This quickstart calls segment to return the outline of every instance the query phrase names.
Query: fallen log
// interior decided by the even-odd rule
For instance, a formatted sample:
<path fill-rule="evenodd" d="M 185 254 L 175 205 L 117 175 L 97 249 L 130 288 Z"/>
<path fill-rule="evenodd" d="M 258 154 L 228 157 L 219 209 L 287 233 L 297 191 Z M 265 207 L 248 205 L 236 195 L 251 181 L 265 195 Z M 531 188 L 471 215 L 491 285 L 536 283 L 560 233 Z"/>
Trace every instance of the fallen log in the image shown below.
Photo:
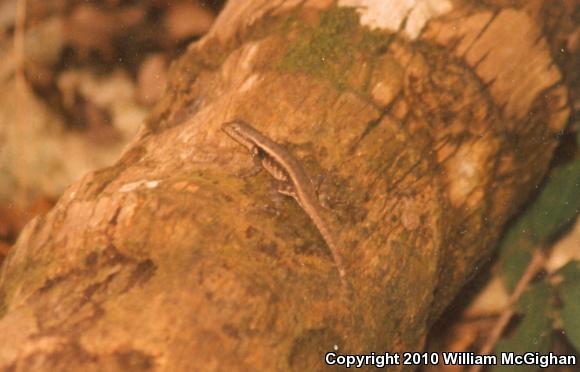
<path fill-rule="evenodd" d="M 317 370 L 323 366 L 325 353 L 398 353 L 421 349 L 430 326 L 459 290 L 489 260 L 502 229 L 544 176 L 569 114 L 567 90 L 539 25 L 526 9 L 473 7 L 455 8 L 448 1 L 418 2 L 404 9 L 392 2 L 355 9 L 356 1 L 250 1 L 229 3 L 209 33 L 173 64 L 168 91 L 138 136 L 115 165 L 92 173 L 69 188 L 51 213 L 28 224 L 0 271 L 0 333 L 7 342 L 0 348 L 1 370 Z M 278 193 L 268 171 L 241 177 L 254 166 L 250 154 L 221 131 L 222 123 L 234 119 L 244 120 L 295 156 L 311 179 L 323 174 L 318 196 L 328 207 L 319 212 L 333 233 L 353 295 L 345 295 L 329 248 L 304 209 L 293 199 Z"/>

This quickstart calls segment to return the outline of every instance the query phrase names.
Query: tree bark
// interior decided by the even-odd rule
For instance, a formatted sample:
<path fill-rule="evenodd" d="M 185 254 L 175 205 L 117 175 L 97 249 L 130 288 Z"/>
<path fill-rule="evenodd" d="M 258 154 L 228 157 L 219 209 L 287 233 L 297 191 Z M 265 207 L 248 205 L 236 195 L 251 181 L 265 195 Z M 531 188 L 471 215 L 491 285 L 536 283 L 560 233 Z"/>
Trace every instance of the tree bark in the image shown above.
<path fill-rule="evenodd" d="M 542 179 L 569 115 L 567 91 L 540 24 L 529 9 L 452 5 L 446 1 L 418 2 L 403 10 L 394 2 L 339 1 L 280 1 L 252 0 L 229 3 L 208 35 L 192 46 L 173 66 L 169 89 L 141 132 L 114 166 L 92 173 L 70 187 L 52 211 L 28 224 L 0 272 L 0 370 L 318 370 L 323 366 L 325 353 L 391 353 L 421 350 L 430 325 L 474 273 L 490 258 L 503 226 Z M 239 176 L 253 166 L 249 153 L 220 130 L 222 123 L 240 117 L 296 155 L 312 178 L 322 174 L 321 198 L 329 205 L 323 216 L 334 231 L 354 294 L 352 299 L 345 299 L 328 247 L 306 214 L 293 199 L 278 195 L 266 171 L 250 177 Z M 372 12 L 345 6 L 365 2 Z"/>

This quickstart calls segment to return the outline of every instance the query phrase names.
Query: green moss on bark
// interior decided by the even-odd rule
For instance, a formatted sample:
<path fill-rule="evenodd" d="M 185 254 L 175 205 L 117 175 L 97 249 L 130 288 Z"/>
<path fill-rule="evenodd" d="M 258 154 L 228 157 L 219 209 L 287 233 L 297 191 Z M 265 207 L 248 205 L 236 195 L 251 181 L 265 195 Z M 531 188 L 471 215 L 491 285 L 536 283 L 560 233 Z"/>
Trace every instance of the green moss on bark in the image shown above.
<path fill-rule="evenodd" d="M 387 50 L 391 38 L 382 32 L 372 31 L 362 27 L 359 22 L 359 17 L 354 8 L 334 7 L 320 14 L 319 22 L 313 25 L 300 21 L 298 17 L 293 16 L 288 18 L 284 30 L 297 36 L 290 37 L 288 50 L 278 66 L 282 71 L 307 73 L 329 81 L 340 89 L 353 89 L 365 94 L 368 87 L 368 83 L 376 57 Z M 353 81 L 364 81 L 356 86 L 352 86 Z M 360 73 L 364 74 L 363 78 L 352 76 Z M 365 70 L 361 71 L 362 65 L 366 65 Z"/>

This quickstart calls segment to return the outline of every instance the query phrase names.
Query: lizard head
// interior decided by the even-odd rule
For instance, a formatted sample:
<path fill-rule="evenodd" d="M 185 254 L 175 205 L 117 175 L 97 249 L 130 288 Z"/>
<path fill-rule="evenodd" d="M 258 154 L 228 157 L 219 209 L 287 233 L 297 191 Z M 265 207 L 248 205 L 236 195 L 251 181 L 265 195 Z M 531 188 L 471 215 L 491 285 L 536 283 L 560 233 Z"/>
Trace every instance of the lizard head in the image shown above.
<path fill-rule="evenodd" d="M 252 135 L 255 130 L 251 126 L 240 120 L 236 119 L 222 124 L 222 130 L 237 142 L 249 149 L 251 152 L 255 145 L 252 139 Z"/>

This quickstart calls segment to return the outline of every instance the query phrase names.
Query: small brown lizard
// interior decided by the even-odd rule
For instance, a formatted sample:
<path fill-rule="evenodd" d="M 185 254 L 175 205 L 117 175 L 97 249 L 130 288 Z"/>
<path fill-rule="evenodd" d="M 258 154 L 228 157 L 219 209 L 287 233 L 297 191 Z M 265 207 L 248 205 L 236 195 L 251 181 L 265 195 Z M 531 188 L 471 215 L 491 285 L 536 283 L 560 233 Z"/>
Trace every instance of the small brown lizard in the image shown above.
<path fill-rule="evenodd" d="M 267 137 L 249 125 L 239 120 L 223 123 L 222 129 L 234 140 L 247 148 L 255 159 L 276 179 L 291 187 L 277 190 L 282 194 L 292 196 L 311 219 L 321 234 L 329 248 L 344 287 L 349 288 L 346 284 L 346 274 L 342 260 L 330 229 L 320 214 L 321 207 L 317 195 L 310 179 L 297 159 L 282 146 Z"/>

